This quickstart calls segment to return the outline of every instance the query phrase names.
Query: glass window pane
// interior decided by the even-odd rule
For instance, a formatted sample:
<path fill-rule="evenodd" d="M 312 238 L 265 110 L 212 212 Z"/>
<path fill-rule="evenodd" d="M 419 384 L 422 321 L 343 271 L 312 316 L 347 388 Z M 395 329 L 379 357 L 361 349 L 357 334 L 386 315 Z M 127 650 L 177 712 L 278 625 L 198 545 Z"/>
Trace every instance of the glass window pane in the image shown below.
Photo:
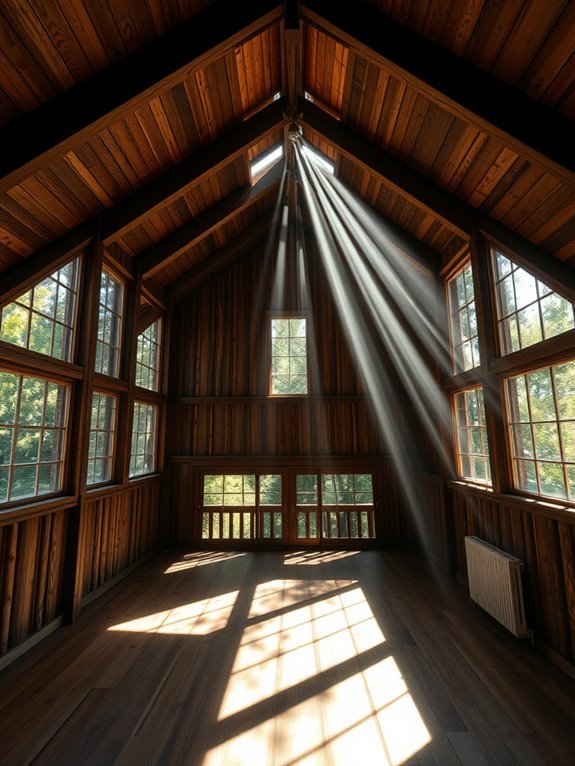
<path fill-rule="evenodd" d="M 518 489 L 553 497 L 566 498 L 570 492 L 570 463 L 575 462 L 575 409 L 573 403 L 573 392 L 575 388 L 575 361 L 571 361 L 531 371 L 508 380 L 508 399 L 507 416 L 511 437 L 510 442 L 515 465 L 516 485 Z"/>
<path fill-rule="evenodd" d="M 308 393 L 306 322 L 305 318 L 271 319 L 271 360 L 270 393 L 274 395 L 303 395 Z"/>
<path fill-rule="evenodd" d="M 454 372 L 458 373 L 474 368 L 480 364 L 479 344 L 477 334 L 476 306 L 475 306 L 472 267 L 469 263 L 464 266 L 460 272 L 447 282 L 447 293 L 453 367 Z"/>
<path fill-rule="evenodd" d="M 77 286 L 78 258 L 74 261 L 40 282 L 33 289 L 20 296 L 12 303 L 0 310 L 0 339 L 31 350 L 66 361 L 71 361 L 75 320 L 75 310 Z M 63 273 L 66 273 L 66 286 L 61 284 Z"/>
<path fill-rule="evenodd" d="M 98 329 L 98 339 L 96 351 L 95 371 L 107 375 L 117 377 L 119 373 L 119 353 L 121 333 L 123 294 L 123 285 L 117 281 L 107 272 L 103 271 L 101 277 L 99 314 Z"/>
<path fill-rule="evenodd" d="M 485 484 L 490 484 L 488 439 L 485 418 L 485 412 L 482 388 L 478 387 L 457 393 L 453 398 L 452 404 L 454 421 L 459 425 L 456 431 L 456 451 L 460 477 Z"/>
<path fill-rule="evenodd" d="M 575 327 L 573 304 L 553 291 L 549 286 L 493 249 L 493 264 L 497 295 L 497 311 L 498 315 L 501 351 L 506 354 L 540 342 L 545 338 L 552 337 Z"/>

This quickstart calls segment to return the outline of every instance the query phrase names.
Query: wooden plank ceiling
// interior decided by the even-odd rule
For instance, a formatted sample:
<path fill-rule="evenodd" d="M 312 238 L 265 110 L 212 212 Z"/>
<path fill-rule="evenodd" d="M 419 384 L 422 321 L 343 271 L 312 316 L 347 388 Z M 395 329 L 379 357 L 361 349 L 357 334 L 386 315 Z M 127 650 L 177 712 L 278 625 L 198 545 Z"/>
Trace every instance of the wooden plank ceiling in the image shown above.
<path fill-rule="evenodd" d="M 244 38 L 234 35 L 201 56 L 149 88 L 143 100 L 128 99 L 125 108 L 110 107 L 111 117 L 39 153 L 20 178 L 3 184 L 0 194 L 0 270 L 10 269 L 66 236 L 69 232 L 139 198 L 149 188 L 203 155 L 220 141 L 237 140 L 237 130 L 287 92 L 282 7 L 269 2 L 270 13 L 259 24 L 251 22 Z M 323 18 L 320 10 L 301 4 L 300 43 L 301 86 L 298 107 L 306 115 L 306 98 L 382 154 L 399 160 L 433 187 L 448 192 L 558 258 L 575 263 L 575 176 L 526 146 L 453 105 L 448 97 L 439 98 L 426 85 Z M 223 15 L 232 3 L 213 0 L 168 0 L 160 5 L 151 0 L 61 1 L 6 0 L 0 9 L 0 126 L 18 126 L 22 120 L 34 120 L 34 110 L 89 87 L 112 67 L 147 49 L 145 45 L 191 21 L 201 31 L 203 16 L 218 7 Z M 390 18 L 570 119 L 575 115 L 575 4 L 564 1 L 511 0 L 507 4 L 478 0 L 462 3 L 451 0 L 372 0 L 368 7 L 384 24 Z M 251 185 L 249 161 L 283 139 L 283 118 L 279 109 L 274 123 L 235 150 L 227 163 L 220 159 L 154 206 L 149 216 L 136 215 L 111 231 L 106 241 L 133 257 L 145 258 L 176 232 L 212 210 L 214 215 Z M 337 175 L 375 209 L 447 259 L 465 245 L 464 232 L 341 148 L 333 137 L 308 127 L 304 137 L 336 162 Z M 155 278 L 165 287 L 221 250 L 246 241 L 245 234 L 273 210 L 277 195 L 277 183 L 232 215 L 227 211 L 221 223 L 153 269 Z"/>

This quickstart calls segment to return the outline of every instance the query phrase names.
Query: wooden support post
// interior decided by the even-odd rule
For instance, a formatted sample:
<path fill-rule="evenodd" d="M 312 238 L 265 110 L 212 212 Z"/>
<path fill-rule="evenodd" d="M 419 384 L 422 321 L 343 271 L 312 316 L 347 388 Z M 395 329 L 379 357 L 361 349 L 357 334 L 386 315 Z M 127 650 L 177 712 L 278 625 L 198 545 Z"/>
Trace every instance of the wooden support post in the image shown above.
<path fill-rule="evenodd" d="M 490 270 L 490 250 L 488 244 L 481 234 L 475 220 L 473 220 L 470 246 L 480 350 L 481 362 L 479 377 L 483 387 L 486 423 L 490 452 L 490 459 L 493 489 L 497 493 L 507 493 L 511 483 L 508 469 L 505 445 L 505 431 L 501 390 L 499 378 L 491 371 L 491 363 L 497 356 L 496 334 L 497 330 L 497 314 L 491 289 Z"/>
<path fill-rule="evenodd" d="M 124 341 L 122 347 L 122 361 L 121 368 L 122 378 L 128 381 L 128 388 L 119 396 L 118 426 L 116 441 L 115 477 L 118 483 L 127 483 L 129 476 L 133 407 L 135 388 L 136 354 L 138 327 L 138 317 L 142 286 L 141 269 L 138 267 L 135 279 L 129 282 L 127 286 L 123 320 L 124 328 Z"/>
<path fill-rule="evenodd" d="M 83 565 L 86 553 L 86 521 L 84 515 L 86 499 L 86 481 L 90 424 L 98 318 L 98 303 L 103 257 L 103 249 L 99 230 L 82 258 L 81 285 L 79 295 L 79 307 L 76 346 L 76 357 L 83 370 L 83 376 L 75 385 L 70 425 L 71 443 L 70 448 L 69 473 L 67 480 L 70 493 L 78 496 L 78 506 L 70 512 L 69 517 L 65 587 L 63 607 L 65 619 L 73 622 L 79 615 L 82 593 Z"/>

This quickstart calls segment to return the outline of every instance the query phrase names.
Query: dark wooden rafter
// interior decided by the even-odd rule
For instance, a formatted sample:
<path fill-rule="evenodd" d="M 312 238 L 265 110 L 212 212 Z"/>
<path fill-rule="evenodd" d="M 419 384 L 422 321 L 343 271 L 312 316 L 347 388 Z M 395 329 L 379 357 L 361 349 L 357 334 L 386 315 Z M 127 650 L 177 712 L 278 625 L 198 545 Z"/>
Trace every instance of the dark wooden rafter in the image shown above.
<path fill-rule="evenodd" d="M 304 138 L 306 125 L 335 147 L 344 156 L 368 173 L 378 176 L 384 180 L 385 184 L 416 205 L 430 213 L 459 236 L 468 239 L 471 234 L 471 224 L 468 212 L 453 195 L 429 181 L 407 165 L 342 123 L 330 116 L 321 109 L 310 102 L 306 101 L 303 112 Z"/>
<path fill-rule="evenodd" d="M 302 74 L 302 64 L 301 33 L 297 0 L 284 0 L 285 14 L 284 31 L 285 41 L 284 45 L 285 57 L 285 79 L 284 87 L 288 96 L 289 106 L 292 112 L 297 113 L 297 97 L 301 90 Z"/>
<path fill-rule="evenodd" d="M 55 97 L 32 112 L 21 117 L 0 130 L 0 145 L 11 148 L 0 157 L 0 192 L 11 188 L 52 159 L 114 122 L 124 114 L 178 83 L 194 68 L 201 66 L 280 19 L 284 8 L 275 0 L 254 0 L 248 4 L 225 0 L 199 14 L 78 85 Z"/>
<path fill-rule="evenodd" d="M 2 273 L 2 291 L 0 305 L 6 305 L 38 281 L 64 264 L 89 243 L 96 232 L 101 232 L 101 238 L 113 256 L 114 246 L 113 240 L 153 212 L 176 198 L 192 186 L 238 157 L 254 144 L 276 129 L 283 121 L 283 112 L 288 102 L 284 99 L 279 99 L 205 148 L 196 153 L 106 211 L 68 233 L 36 254 Z"/>
<path fill-rule="evenodd" d="M 191 248 L 220 227 L 260 200 L 274 187 L 279 187 L 284 171 L 284 163 L 280 162 L 273 168 L 254 186 L 245 186 L 238 189 L 206 210 L 140 255 L 137 260 L 144 278 L 150 277 L 184 252 Z"/>
<path fill-rule="evenodd" d="M 129 197 L 107 210 L 102 217 L 102 239 L 106 244 L 121 236 L 130 228 L 180 196 L 198 182 L 234 161 L 250 147 L 274 131 L 282 121 L 287 101 L 282 97 L 246 121 L 225 134 L 146 185 Z"/>
<path fill-rule="evenodd" d="M 575 148 L 573 124 L 571 120 L 518 90 L 395 21 L 366 2 L 355 5 L 352 14 L 345 0 L 307 0 L 300 7 L 301 17 L 376 62 L 397 77 L 403 80 L 443 108 L 494 136 L 564 180 L 573 183 L 575 171 Z"/>
<path fill-rule="evenodd" d="M 270 227 L 274 225 L 274 213 L 270 211 L 265 215 L 261 216 L 256 223 L 233 239 L 213 255 L 188 272 L 184 277 L 173 284 L 168 291 L 172 303 L 176 303 L 181 300 L 213 275 L 220 271 L 255 245 L 269 234 Z"/>
<path fill-rule="evenodd" d="M 377 176 L 388 186 L 413 203 L 428 212 L 466 240 L 471 240 L 476 225 L 486 238 L 506 251 L 512 253 L 523 266 L 545 276 L 546 281 L 552 289 L 573 299 L 575 298 L 575 271 L 571 266 L 547 253 L 520 235 L 479 211 L 426 178 L 384 150 L 328 115 L 316 106 L 306 101 L 302 122 L 304 126 L 308 126 L 344 155 L 367 172 Z"/>
<path fill-rule="evenodd" d="M 44 278 L 74 258 L 86 246 L 90 243 L 98 228 L 98 219 L 89 223 L 82 225 L 66 235 L 56 242 L 48 246 L 36 254 L 15 265 L 1 275 L 1 284 L 0 308 L 10 303 Z"/>

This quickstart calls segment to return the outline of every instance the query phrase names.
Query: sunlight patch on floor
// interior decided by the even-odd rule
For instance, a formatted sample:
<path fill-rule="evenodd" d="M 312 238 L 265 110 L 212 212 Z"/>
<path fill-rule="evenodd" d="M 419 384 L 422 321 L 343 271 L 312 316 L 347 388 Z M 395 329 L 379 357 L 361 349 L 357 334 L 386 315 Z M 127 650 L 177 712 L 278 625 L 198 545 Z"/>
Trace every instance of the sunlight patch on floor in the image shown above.
<path fill-rule="evenodd" d="M 245 553 L 227 552 L 206 552 L 190 554 L 185 555 L 181 560 L 175 562 L 167 568 L 163 574 L 171 574 L 186 570 L 208 565 L 220 563 L 230 559 L 242 557 L 246 555 Z"/>
<path fill-rule="evenodd" d="M 109 627 L 107 630 L 144 633 L 183 635 L 207 635 L 223 629 L 227 626 L 231 612 L 239 594 L 238 590 L 186 604 L 164 611 L 151 614 Z"/>
<path fill-rule="evenodd" d="M 333 563 L 342 559 L 357 555 L 360 551 L 297 551 L 297 552 L 285 554 L 284 561 L 284 565 L 317 565 Z"/>
<path fill-rule="evenodd" d="M 273 580 L 257 587 L 218 717 L 225 740 L 207 753 L 202 766 L 257 764 L 276 766 L 350 764 L 399 766 L 432 740 L 394 658 L 386 652 L 385 638 L 362 590 L 354 580 Z"/>

